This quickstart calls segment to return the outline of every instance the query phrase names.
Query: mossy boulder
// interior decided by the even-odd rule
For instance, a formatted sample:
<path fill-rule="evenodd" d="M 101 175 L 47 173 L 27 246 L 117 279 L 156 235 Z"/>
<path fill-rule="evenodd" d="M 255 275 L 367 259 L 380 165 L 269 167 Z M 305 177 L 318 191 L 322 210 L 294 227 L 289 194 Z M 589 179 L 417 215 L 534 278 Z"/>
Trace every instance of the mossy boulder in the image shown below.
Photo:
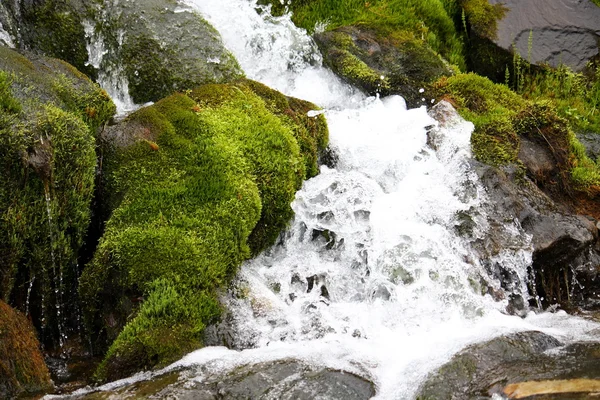
<path fill-rule="evenodd" d="M 201 346 L 203 328 L 220 314 L 215 296 L 216 290 L 226 285 L 242 261 L 273 244 L 292 216 L 290 204 L 304 179 L 317 173 L 317 155 L 327 145 L 327 129 L 322 116 L 308 117 L 306 112 L 317 107 L 301 100 L 286 97 L 256 82 L 242 80 L 230 85 L 206 85 L 184 93 L 177 93 L 134 113 L 121 123 L 105 130 L 101 136 L 103 189 L 106 212 L 110 217 L 94 258 L 84 271 L 79 284 L 85 321 L 96 349 L 102 350 L 113 342 L 97 375 L 98 379 L 116 378 L 141 369 L 164 365 L 175 360 L 186 352 Z"/>
<path fill-rule="evenodd" d="M 30 315 L 45 344 L 51 346 L 60 342 L 71 306 L 78 274 L 77 257 L 90 221 L 90 203 L 93 197 L 96 162 L 95 143 L 97 130 L 114 114 L 115 108 L 105 92 L 73 67 L 59 60 L 38 56 L 26 57 L 5 47 L 0 47 L 0 168 L 3 172 L 0 176 L 0 298 Z"/>
<path fill-rule="evenodd" d="M 95 25 L 91 34 L 91 40 L 102 45 L 103 55 L 97 66 L 104 71 L 114 74 L 123 74 L 128 82 L 129 92 L 134 102 L 140 104 L 151 101 L 156 101 L 177 91 L 191 88 L 208 83 L 222 83 L 241 77 L 243 74 L 233 55 L 224 47 L 217 31 L 198 14 L 186 8 L 182 8 L 176 0 L 135 0 L 124 2 L 103 2 L 99 8 L 92 7 L 91 11 Z"/>
<path fill-rule="evenodd" d="M 0 397 L 5 398 L 11 398 L 24 393 L 36 393 L 51 389 L 53 385 L 47 368 L 40 350 L 40 344 L 37 338 L 36 333 L 31 323 L 24 315 L 10 307 L 0 299 L 0 352 L 1 356 L 0 361 Z"/>
<path fill-rule="evenodd" d="M 434 52 L 425 44 L 416 40 L 403 38 L 392 35 L 385 35 L 374 29 L 358 26 L 346 26 L 327 32 L 315 34 L 314 38 L 324 57 L 324 62 L 340 77 L 370 95 L 379 94 L 383 96 L 394 94 L 402 95 L 410 107 L 416 107 L 424 104 L 422 100 L 425 96 L 421 89 L 443 76 L 453 75 L 452 69 Z"/>

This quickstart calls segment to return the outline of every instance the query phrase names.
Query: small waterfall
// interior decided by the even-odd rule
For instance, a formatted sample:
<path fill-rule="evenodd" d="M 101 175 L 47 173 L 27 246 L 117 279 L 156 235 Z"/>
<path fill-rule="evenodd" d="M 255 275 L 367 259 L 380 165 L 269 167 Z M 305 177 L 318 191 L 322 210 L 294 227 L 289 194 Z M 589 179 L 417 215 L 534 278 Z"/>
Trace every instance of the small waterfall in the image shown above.
<path fill-rule="evenodd" d="M 411 399 L 426 376 L 466 346 L 507 333 L 538 329 L 566 341 L 585 338 L 596 325 L 560 312 L 555 314 L 530 312 L 523 318 L 505 313 L 511 294 L 527 296 L 528 269 L 532 260 L 531 241 L 517 221 L 506 221 L 502 239 L 503 249 L 484 258 L 477 244 L 487 235 L 489 198 L 471 167 L 470 137 L 474 126 L 456 115 L 442 124 L 431 118 L 425 107 L 408 110 L 402 97 L 370 98 L 346 84 L 321 65 L 322 59 L 311 39 L 291 22 L 289 15 L 274 18 L 254 0 L 184 0 L 187 9 L 198 11 L 219 31 L 227 48 L 235 55 L 249 78 L 258 80 L 286 94 L 312 101 L 324 108 L 308 115 L 325 114 L 330 128 L 330 146 L 339 158 L 335 168 L 322 167 L 319 175 L 305 182 L 292 205 L 296 215 L 280 244 L 242 266 L 232 289 L 221 298 L 228 312 L 213 334 L 215 340 L 237 350 L 211 346 L 192 353 L 170 367 L 201 365 L 198 374 L 215 375 L 243 365 L 292 358 L 315 365 L 348 371 L 369 378 L 377 387 L 376 399 Z M 515 277 L 510 288 L 504 289 L 489 266 L 499 266 Z M 461 233 L 461 220 L 464 216 L 473 222 L 468 234 Z"/>
<path fill-rule="evenodd" d="M 105 40 L 101 33 L 97 30 L 95 24 L 90 21 L 84 21 L 84 28 L 86 35 L 87 43 L 86 47 L 88 52 L 89 64 L 98 70 L 98 84 L 109 94 L 116 106 L 118 115 L 123 115 L 140 107 L 135 104 L 129 94 L 128 81 L 126 77 L 122 66 L 117 64 L 106 57 L 109 52 L 105 45 Z M 122 45 L 123 32 L 119 32 L 118 37 L 119 45 Z"/>

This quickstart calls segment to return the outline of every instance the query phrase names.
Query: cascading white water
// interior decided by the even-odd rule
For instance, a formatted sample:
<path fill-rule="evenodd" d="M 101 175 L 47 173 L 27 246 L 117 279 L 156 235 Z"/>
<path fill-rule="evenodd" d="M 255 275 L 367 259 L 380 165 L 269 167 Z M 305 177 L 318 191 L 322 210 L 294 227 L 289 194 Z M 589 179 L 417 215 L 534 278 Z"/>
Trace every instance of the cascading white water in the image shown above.
<path fill-rule="evenodd" d="M 564 341 L 585 339 L 587 332 L 598 325 L 564 314 L 533 314 L 521 318 L 503 313 L 507 303 L 481 294 L 480 281 L 500 291 L 500 286 L 480 264 L 470 242 L 457 234 L 458 214 L 475 210 L 475 237 L 486 233 L 485 210 L 486 194 L 469 165 L 471 124 L 458 118 L 431 130 L 436 123 L 423 108 L 407 110 L 402 98 L 394 96 L 383 99 L 365 97 L 321 66 L 321 59 L 311 39 L 286 16 L 275 18 L 264 12 L 256 13 L 256 0 L 185 0 L 185 6 L 200 13 L 220 31 L 226 46 L 234 53 L 249 78 L 256 79 L 289 95 L 310 100 L 323 107 L 330 129 L 330 145 L 340 159 L 334 169 L 322 167 L 320 175 L 304 183 L 293 204 L 296 217 L 282 243 L 242 267 L 234 289 L 222 298 L 229 311 L 230 345 L 243 351 L 229 350 L 223 347 L 210 347 L 191 353 L 174 366 L 202 364 L 205 375 L 229 370 L 241 365 L 292 357 L 307 362 L 356 373 L 373 381 L 377 387 L 377 399 L 411 399 L 425 376 L 469 344 L 511 332 L 534 329 L 551 333 Z M 516 222 L 506 226 L 506 234 L 512 238 L 515 245 L 497 255 L 495 261 L 521 278 L 520 284 L 524 285 L 531 254 L 529 240 Z M 436 137 L 436 151 L 427 145 L 427 132 Z M 522 285 L 516 292 L 527 293 Z"/>

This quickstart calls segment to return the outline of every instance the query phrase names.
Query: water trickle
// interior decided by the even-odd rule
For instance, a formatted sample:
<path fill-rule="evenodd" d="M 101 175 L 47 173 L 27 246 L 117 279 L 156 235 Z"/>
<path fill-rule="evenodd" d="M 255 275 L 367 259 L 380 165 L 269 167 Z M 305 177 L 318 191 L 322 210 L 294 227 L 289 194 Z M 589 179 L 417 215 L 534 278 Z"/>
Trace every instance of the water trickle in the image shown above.
<path fill-rule="evenodd" d="M 123 115 L 140 107 L 135 104 L 129 94 L 129 85 L 122 66 L 113 62 L 113 60 L 107 59 L 108 50 L 106 49 L 105 40 L 101 33 L 97 30 L 94 23 L 90 21 L 84 21 L 84 28 L 87 42 L 86 46 L 88 53 L 88 63 L 98 70 L 98 83 L 109 95 L 117 107 L 117 115 Z M 117 35 L 123 35 L 122 32 Z"/>
<path fill-rule="evenodd" d="M 36 277 L 35 276 L 32 276 L 29 282 L 26 298 L 26 306 L 25 308 L 26 312 L 26 316 L 29 316 L 30 314 L 30 310 L 29 306 L 30 302 L 31 294 Z"/>
<path fill-rule="evenodd" d="M 48 220 L 48 226 L 49 232 L 48 236 L 49 242 L 51 261 L 51 266 L 54 290 L 54 305 L 56 314 L 57 326 L 59 338 L 59 345 L 62 349 L 66 339 L 66 335 L 64 326 L 63 305 L 63 269 L 59 264 L 58 268 L 54 249 L 55 241 L 54 234 L 55 228 L 52 216 L 52 201 L 49 186 L 46 182 L 45 187 L 45 195 L 46 209 Z"/>
<path fill-rule="evenodd" d="M 5 30 L 4 29 L 2 24 L 0 21 L 0 43 L 3 43 L 9 47 L 14 48 L 15 46 L 12 38 L 10 34 Z"/>

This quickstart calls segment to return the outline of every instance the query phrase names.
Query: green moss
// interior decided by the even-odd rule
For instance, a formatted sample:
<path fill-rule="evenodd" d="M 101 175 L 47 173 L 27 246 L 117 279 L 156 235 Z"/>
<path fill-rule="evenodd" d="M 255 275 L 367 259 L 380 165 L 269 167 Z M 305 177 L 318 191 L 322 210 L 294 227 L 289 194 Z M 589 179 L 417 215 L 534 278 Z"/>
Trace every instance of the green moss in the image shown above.
<path fill-rule="evenodd" d="M 470 73 L 441 79 L 433 86 L 438 97 L 450 101 L 464 118 L 473 122 L 476 127 L 471 139 L 474 156 L 480 161 L 491 165 L 498 166 L 516 162 L 519 146 L 519 140 L 513 125 L 513 117 L 527 104 L 524 100 L 505 86 L 492 83 L 489 79 Z"/>
<path fill-rule="evenodd" d="M 462 0 L 460 3 L 465 14 L 467 21 L 477 34 L 485 38 L 493 40 L 497 38 L 497 22 L 503 18 L 508 10 L 502 3 L 496 4 L 491 4 L 486 0 Z"/>
<path fill-rule="evenodd" d="M 92 263 L 85 269 L 80 282 L 80 293 L 85 303 L 84 315 L 89 332 L 98 332 L 98 344 L 117 337 L 103 365 L 133 359 L 135 354 L 143 354 L 132 368 L 151 367 L 180 356 L 182 352 L 199 346 L 202 327 L 214 316 L 213 312 L 201 313 L 168 332 L 163 328 L 171 325 L 158 316 L 149 322 L 144 310 L 156 307 L 145 301 L 135 319 L 120 333 L 129 315 L 136 312 L 135 298 L 147 292 L 155 302 L 173 292 L 153 295 L 156 282 L 177 276 L 178 282 L 185 282 L 185 292 L 204 293 L 199 304 L 209 310 L 214 310 L 216 289 L 225 286 L 243 260 L 273 244 L 292 216 L 290 204 L 307 173 L 306 165 L 315 161 L 317 149 L 326 145 L 326 129 L 305 115 L 311 104 L 283 96 L 255 82 L 243 80 L 233 85 L 206 85 L 185 94 L 175 94 L 129 116 L 114 138 L 129 137 L 121 142 L 105 137 L 103 143 L 106 192 L 114 209 Z M 152 325 L 151 334 L 141 343 L 132 344 L 132 331 L 148 323 Z M 303 157 L 298 141 L 301 136 L 312 154 Z M 176 284 L 172 289 L 187 299 L 182 285 Z M 154 343 L 151 338 L 154 334 L 163 337 L 162 341 Z M 192 308 L 194 302 L 181 301 Z M 111 326 L 102 321 L 114 320 Z M 180 311 L 194 314 L 188 309 Z"/>
<path fill-rule="evenodd" d="M 104 360 L 98 368 L 95 378 L 100 381 L 109 380 L 131 374 L 153 365 L 159 367 L 168 365 L 202 345 L 200 338 L 206 323 L 214 320 L 220 313 L 219 305 L 212 295 L 192 290 L 179 280 L 171 278 L 167 279 L 162 278 L 157 280 L 150 285 L 148 297 L 134 319 L 127 325 L 108 351 Z"/>
<path fill-rule="evenodd" d="M 546 148 L 552 156 L 558 168 L 557 176 L 539 178 L 546 182 L 537 182 L 555 194 L 570 193 L 572 189 L 587 191 L 600 185 L 600 170 L 597 164 L 588 158 L 583 147 L 577 140 L 571 129 L 567 120 L 561 117 L 551 101 L 529 102 L 503 85 L 493 83 L 487 79 L 474 74 L 462 74 L 453 77 L 440 79 L 434 86 L 437 96 L 454 104 L 463 117 L 473 122 L 476 127 L 471 140 L 474 155 L 479 161 L 496 166 L 519 162 L 518 157 L 520 137 L 526 137 Z"/>
<path fill-rule="evenodd" d="M 463 46 L 455 28 L 453 21 L 444 8 L 444 1 L 436 0 L 383 0 L 368 2 L 360 0 L 351 0 L 343 2 L 335 0 L 327 0 L 321 1 L 309 0 L 305 1 L 292 2 L 289 6 L 293 14 L 292 18 L 295 23 L 311 32 L 322 29 L 331 30 L 344 26 L 356 25 L 376 30 L 382 36 L 404 41 L 409 40 L 416 40 L 429 47 L 460 68 L 464 69 Z M 275 13 L 281 13 L 284 9 L 278 1 L 268 1 L 273 7 Z"/>

